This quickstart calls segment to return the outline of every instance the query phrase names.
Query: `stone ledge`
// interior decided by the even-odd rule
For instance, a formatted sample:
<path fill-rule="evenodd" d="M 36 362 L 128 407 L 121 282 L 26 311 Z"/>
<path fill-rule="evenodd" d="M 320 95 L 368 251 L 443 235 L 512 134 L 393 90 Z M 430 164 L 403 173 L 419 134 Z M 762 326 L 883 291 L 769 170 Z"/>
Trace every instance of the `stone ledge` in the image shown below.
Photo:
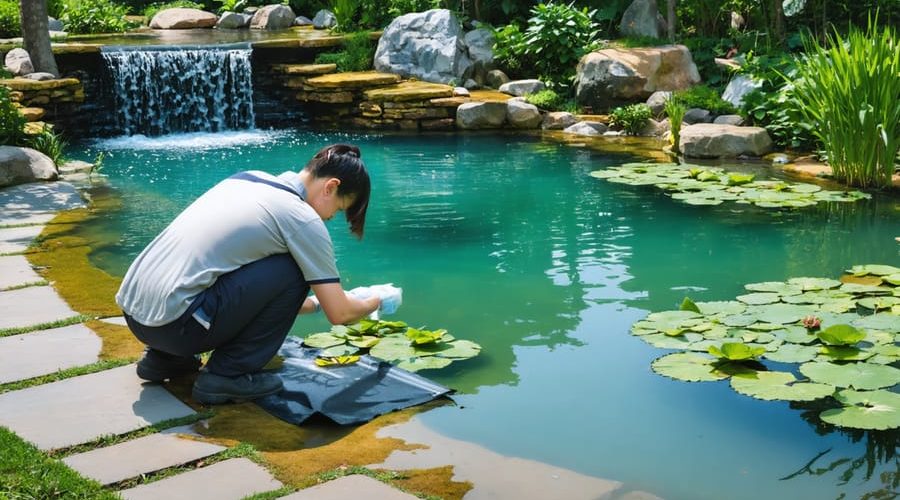
<path fill-rule="evenodd" d="M 313 90 L 324 89 L 358 89 L 388 85 L 399 83 L 402 78 L 398 75 L 387 73 L 383 73 L 372 71 L 364 72 L 351 72 L 331 74 L 308 79 L 305 84 Z"/>
<path fill-rule="evenodd" d="M 273 72 L 285 75 L 300 76 L 318 76 L 332 73 L 336 70 L 337 66 L 336 64 L 273 64 L 271 68 Z"/>
<path fill-rule="evenodd" d="M 10 79 L 4 79 L 0 80 L 0 85 L 4 85 L 12 90 L 23 91 L 29 91 L 50 90 L 73 86 L 81 86 L 81 82 L 77 79 L 73 78 L 67 78 L 51 80 L 39 81 L 22 78 L 14 78 Z"/>
<path fill-rule="evenodd" d="M 375 102 L 385 102 L 416 101 L 430 99 L 452 97 L 453 93 L 453 88 L 448 85 L 417 81 L 408 81 L 387 87 L 365 91 L 364 94 L 367 100 Z"/>

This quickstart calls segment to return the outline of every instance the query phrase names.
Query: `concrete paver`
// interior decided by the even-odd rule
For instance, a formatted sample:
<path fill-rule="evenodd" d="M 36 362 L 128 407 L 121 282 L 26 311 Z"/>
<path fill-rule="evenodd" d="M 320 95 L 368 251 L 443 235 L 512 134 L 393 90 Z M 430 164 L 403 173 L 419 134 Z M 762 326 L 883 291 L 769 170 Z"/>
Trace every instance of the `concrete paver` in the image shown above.
<path fill-rule="evenodd" d="M 174 500 L 238 500 L 249 495 L 278 489 L 283 485 L 273 478 L 267 470 L 245 458 L 237 458 L 228 460 L 158 481 L 118 492 L 125 500 L 155 500 L 159 499 Z"/>
<path fill-rule="evenodd" d="M 206 457 L 225 450 L 224 446 L 179 437 L 179 434 L 194 434 L 189 425 L 174 428 L 155 434 L 110 446 L 66 457 L 63 462 L 81 474 L 105 485 L 114 483 L 144 474 L 179 465 Z"/>
<path fill-rule="evenodd" d="M 44 227 L 41 225 L 28 226 L 7 228 L 0 228 L 0 254 L 19 253 L 24 252 L 28 247 L 32 240 L 40 234 Z"/>
<path fill-rule="evenodd" d="M 0 292 L 0 311 L 4 311 L 0 316 L 0 329 L 30 326 L 70 318 L 77 315 L 59 296 L 51 286 L 35 286 L 14 290 Z"/>
<path fill-rule="evenodd" d="M 318 485 L 302 490 L 281 498 L 281 500 L 343 500 L 355 498 L 360 499 L 396 500 L 415 500 L 416 497 L 393 488 L 379 481 L 364 475 L 349 475 Z"/>
<path fill-rule="evenodd" d="M 56 211 L 84 207 L 85 203 L 75 187 L 71 184 L 64 182 L 55 182 L 53 183 L 34 183 L 18 185 L 0 190 L 0 225 L 45 223 L 54 217 Z"/>
<path fill-rule="evenodd" d="M 173 396 L 162 386 L 154 384 L 142 384 L 135 372 L 135 364 L 125 366 L 0 395 L 0 424 L 44 450 L 66 447 L 87 442 L 104 435 L 124 433 L 166 420 L 194 414 L 193 410 Z"/>
<path fill-rule="evenodd" d="M 33 269 L 25 256 L 21 255 L 14 255 L 10 256 L 4 256 L 0 257 L 0 290 L 10 287 L 36 282 L 43 279 Z"/>
<path fill-rule="evenodd" d="M 81 324 L 77 324 L 64 327 L 0 338 L 0 384 L 44 375 L 64 369 L 93 363 L 98 361 L 103 342 L 93 331 Z"/>
<path fill-rule="evenodd" d="M 127 326 L 127 322 L 123 316 L 116 316 L 118 317 L 113 317 L 101 318 L 100 321 L 111 324 L 123 326 Z"/>

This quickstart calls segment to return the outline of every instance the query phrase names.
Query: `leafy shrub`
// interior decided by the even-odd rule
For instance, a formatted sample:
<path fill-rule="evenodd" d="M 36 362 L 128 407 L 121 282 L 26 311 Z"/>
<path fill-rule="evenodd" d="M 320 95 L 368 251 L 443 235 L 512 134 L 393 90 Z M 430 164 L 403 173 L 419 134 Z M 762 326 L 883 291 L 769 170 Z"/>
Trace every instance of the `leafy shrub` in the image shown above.
<path fill-rule="evenodd" d="M 535 93 L 526 95 L 525 99 L 527 103 L 534 105 L 542 109 L 549 110 L 557 110 L 566 100 L 556 92 L 550 89 L 545 89 Z"/>
<path fill-rule="evenodd" d="M 362 30 L 375 28 L 379 29 L 385 26 L 389 21 L 386 10 L 381 7 L 378 2 L 374 2 L 367 0 L 335 0 L 333 5 L 332 12 L 334 13 L 337 23 L 335 30 L 347 33 Z"/>
<path fill-rule="evenodd" d="M 735 46 L 734 41 L 728 38 L 692 37 L 684 40 L 684 44 L 691 52 L 692 58 L 697 67 L 702 80 L 706 85 L 720 90 L 724 89 L 730 75 L 728 71 L 715 64 L 714 59 L 725 57 L 731 47 Z"/>
<path fill-rule="evenodd" d="M 376 46 L 370 38 L 368 32 L 356 32 L 345 37 L 342 51 L 323 53 L 318 54 L 315 60 L 316 64 L 336 64 L 338 72 L 359 71 L 364 71 L 372 69 Z"/>
<path fill-rule="evenodd" d="M 60 19 L 68 33 L 79 34 L 126 32 L 130 25 L 124 18 L 127 12 L 127 7 L 114 3 L 110 0 L 67 0 L 64 5 L 63 12 Z"/>
<path fill-rule="evenodd" d="M 714 114 L 729 114 L 737 112 L 733 105 L 727 101 L 723 100 L 717 91 L 705 85 L 697 85 L 686 90 L 678 91 L 675 94 L 680 102 L 688 108 L 698 108 L 705 109 Z"/>
<path fill-rule="evenodd" d="M 144 8 L 142 15 L 145 16 L 148 23 L 159 12 L 166 9 L 175 8 L 183 8 L 204 9 L 204 5 L 190 0 L 172 0 L 174 1 L 154 3 Z"/>
<path fill-rule="evenodd" d="M 673 149 L 676 153 L 680 153 L 680 133 L 682 126 L 684 116 L 686 112 L 687 108 L 679 99 L 674 96 L 672 96 L 665 101 L 664 108 L 669 121 L 673 140 Z"/>
<path fill-rule="evenodd" d="M 54 132 L 49 128 L 45 126 L 39 134 L 28 136 L 22 141 L 22 145 L 32 148 L 46 155 L 53 161 L 55 165 L 60 165 L 65 161 L 64 154 L 64 150 L 68 143 L 59 135 Z"/>
<path fill-rule="evenodd" d="M 652 113 L 651 109 L 645 104 L 640 103 L 622 107 L 618 107 L 613 110 L 610 115 L 610 124 L 621 127 L 628 135 L 635 135 L 639 134 L 646 124 Z"/>
<path fill-rule="evenodd" d="M 4 86 L 0 86 L 0 144 L 5 145 L 18 145 L 24 135 L 24 129 L 26 120 L 15 106 L 10 97 L 10 90 Z"/>
<path fill-rule="evenodd" d="M 568 82 L 574 74 L 576 65 L 581 57 L 599 46 L 599 24 L 593 19 L 597 11 L 584 8 L 580 10 L 574 7 L 574 2 L 567 4 L 541 3 L 530 10 L 531 15 L 524 35 L 525 53 L 533 59 L 538 75 L 554 83 Z"/>
<path fill-rule="evenodd" d="M 20 18 L 18 1 L 14 0 L 0 0 L 0 38 L 13 38 L 21 36 Z"/>
<path fill-rule="evenodd" d="M 518 24 L 513 23 L 498 28 L 493 31 L 495 42 L 493 48 L 494 61 L 513 75 L 519 75 L 521 70 L 525 67 L 526 53 L 526 48 L 525 35 L 521 30 Z"/>
<path fill-rule="evenodd" d="M 440 0 L 388 0 L 388 13 L 391 18 L 397 17 L 408 13 L 417 12 L 422 12 L 433 9 L 441 8 L 443 2 Z"/>
<path fill-rule="evenodd" d="M 900 143 L 900 98 L 900 41 L 894 28 L 887 26 L 880 28 L 870 19 L 866 32 L 851 27 L 846 39 L 836 32 L 829 37 L 826 48 L 810 37 L 804 40 L 808 57 L 798 65 L 798 77 L 795 81 L 794 94 L 800 104 L 800 111 L 812 126 L 813 134 L 821 141 L 834 175 L 838 180 L 857 186 L 890 186 Z"/>

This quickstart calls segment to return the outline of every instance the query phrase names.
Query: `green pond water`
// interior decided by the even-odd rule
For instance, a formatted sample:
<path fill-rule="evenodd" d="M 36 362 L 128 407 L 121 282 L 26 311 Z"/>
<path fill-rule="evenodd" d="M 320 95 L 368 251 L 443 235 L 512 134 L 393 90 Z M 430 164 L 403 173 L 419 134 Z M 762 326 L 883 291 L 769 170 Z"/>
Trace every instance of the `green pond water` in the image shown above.
<path fill-rule="evenodd" d="M 626 483 L 623 491 L 642 490 L 668 499 L 793 499 L 856 498 L 883 487 L 881 472 L 899 472 L 895 451 L 898 433 L 839 432 L 818 427 L 816 415 L 785 403 L 759 401 L 735 393 L 725 382 L 693 384 L 670 380 L 650 372 L 650 361 L 669 352 L 651 347 L 629 333 L 630 325 L 652 311 L 676 308 L 686 294 L 696 301 L 727 300 L 743 293 L 743 283 L 811 276 L 835 277 L 855 263 L 899 264 L 900 210 L 897 198 L 882 196 L 854 204 L 828 204 L 786 212 L 729 204 L 698 208 L 674 201 L 655 188 L 617 185 L 589 177 L 589 171 L 635 159 L 531 138 L 498 135 L 360 135 L 283 131 L 116 140 L 84 144 L 77 154 L 85 160 L 105 151 L 104 173 L 125 202 L 121 210 L 105 214 L 82 230 L 96 239 L 95 264 L 121 276 L 134 256 L 190 201 L 222 178 L 246 168 L 278 172 L 300 168 L 315 150 L 334 141 L 359 144 L 373 179 L 373 197 L 363 242 L 354 240 L 339 217 L 330 223 L 345 287 L 388 282 L 404 287 L 404 304 L 393 318 L 418 326 L 448 329 L 454 336 L 479 342 L 484 349 L 479 358 L 420 373 L 457 390 L 456 403 L 428 411 L 420 417 L 425 424 L 447 436 L 477 443 L 499 453 L 535 460 Z M 297 336 L 329 329 L 324 319 L 300 317 L 293 328 Z M 821 454 L 807 472 L 785 479 Z"/>

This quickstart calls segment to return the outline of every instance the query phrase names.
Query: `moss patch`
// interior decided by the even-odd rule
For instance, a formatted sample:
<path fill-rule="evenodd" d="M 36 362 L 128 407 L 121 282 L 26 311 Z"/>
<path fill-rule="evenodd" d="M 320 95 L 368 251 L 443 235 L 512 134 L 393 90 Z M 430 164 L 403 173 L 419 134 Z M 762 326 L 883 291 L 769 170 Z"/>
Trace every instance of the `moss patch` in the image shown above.
<path fill-rule="evenodd" d="M 443 467 L 428 469 L 421 469 L 404 471 L 403 477 L 393 480 L 392 484 L 405 490 L 438 497 L 448 500 L 456 500 L 461 499 L 474 487 L 470 481 L 456 482 L 452 480 L 454 474 L 453 467 L 449 465 Z"/>
<path fill-rule="evenodd" d="M 138 359 L 142 355 L 144 348 L 144 344 L 139 341 L 132 333 L 128 327 L 120 325 L 112 324 L 98 320 L 86 321 L 85 325 L 96 333 L 102 340 L 102 348 L 99 356 L 101 360 L 124 359 Z"/>

